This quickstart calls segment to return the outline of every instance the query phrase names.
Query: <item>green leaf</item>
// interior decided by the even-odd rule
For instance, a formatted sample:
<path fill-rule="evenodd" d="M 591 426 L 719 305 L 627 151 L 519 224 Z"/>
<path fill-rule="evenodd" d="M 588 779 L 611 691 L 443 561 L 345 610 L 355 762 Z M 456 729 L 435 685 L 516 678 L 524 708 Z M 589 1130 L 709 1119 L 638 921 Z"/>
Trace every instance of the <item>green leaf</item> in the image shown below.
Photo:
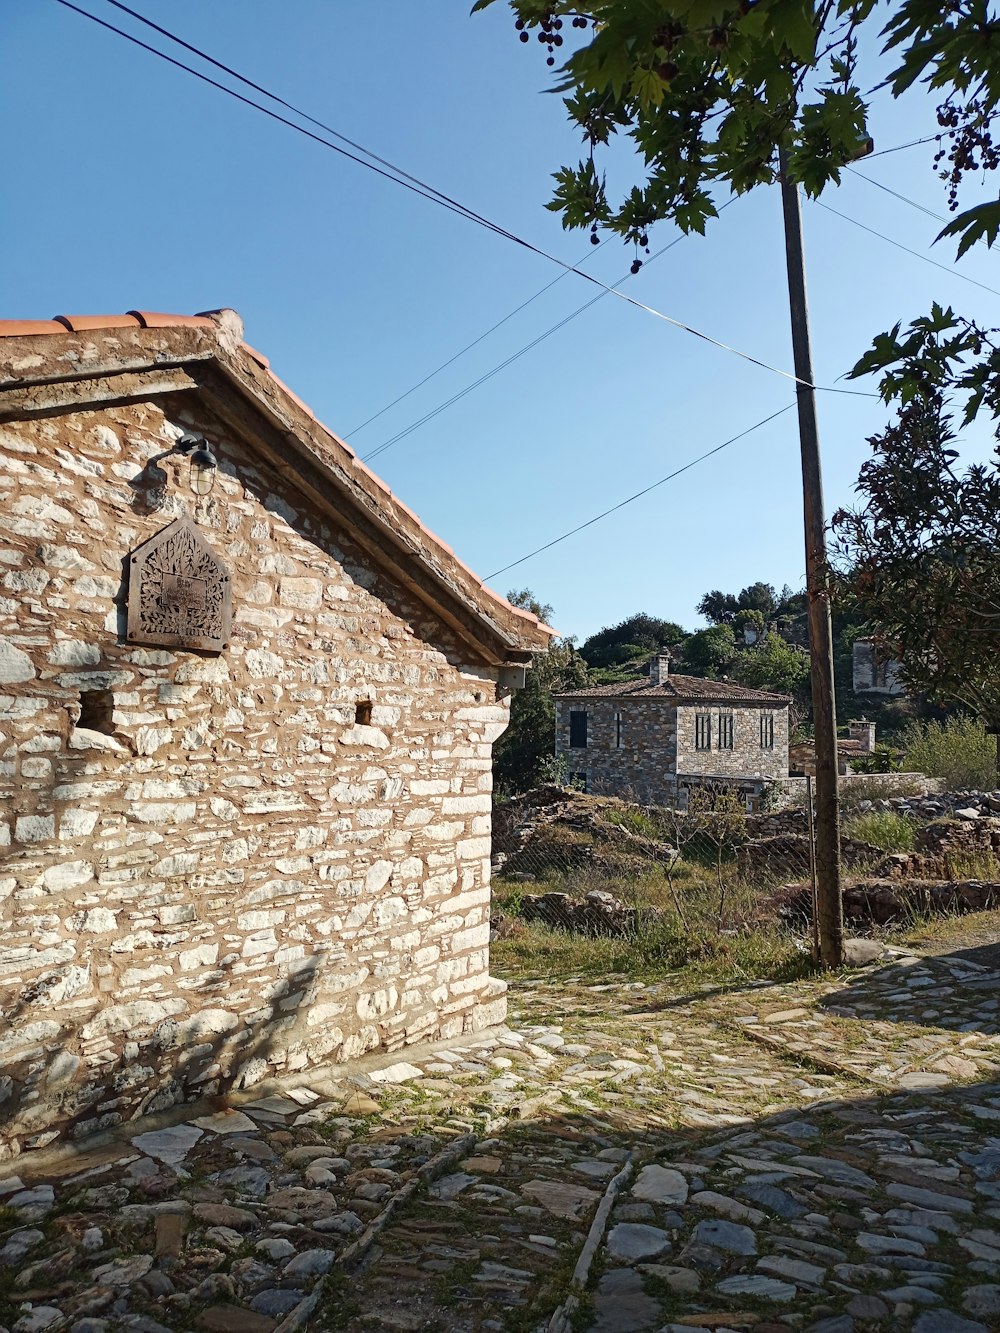
<path fill-rule="evenodd" d="M 973 244 L 983 238 L 990 247 L 994 243 L 1000 230 L 1000 199 L 971 208 L 952 220 L 939 234 L 936 240 L 957 235 L 961 237 L 956 257 L 961 258 Z"/>

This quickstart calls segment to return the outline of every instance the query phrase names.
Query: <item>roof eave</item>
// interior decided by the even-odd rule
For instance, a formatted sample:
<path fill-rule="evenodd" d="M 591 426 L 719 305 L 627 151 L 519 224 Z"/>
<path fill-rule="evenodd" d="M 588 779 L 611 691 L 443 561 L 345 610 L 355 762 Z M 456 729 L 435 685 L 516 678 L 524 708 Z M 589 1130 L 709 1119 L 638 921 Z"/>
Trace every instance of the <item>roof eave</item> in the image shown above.
<path fill-rule="evenodd" d="M 300 399 L 267 369 L 266 359 L 232 335 L 232 327 L 203 317 L 177 317 L 176 323 L 108 324 L 71 331 L 52 325 L 0 338 L 0 421 L 84 408 L 96 402 L 131 401 L 181 389 L 211 395 L 217 411 L 222 395 L 212 393 L 211 368 L 217 368 L 231 387 L 277 431 L 282 447 L 277 461 L 295 453 L 299 484 L 303 484 L 303 465 L 315 475 L 308 490 L 317 495 L 316 477 L 323 478 L 380 536 L 372 557 L 400 573 L 408 564 L 419 577 L 409 580 L 414 592 L 495 665 L 520 665 L 547 648 L 555 632 L 490 589 L 385 486 L 333 432 L 329 431 Z M 158 383 L 151 385 L 142 377 L 155 371 Z"/>

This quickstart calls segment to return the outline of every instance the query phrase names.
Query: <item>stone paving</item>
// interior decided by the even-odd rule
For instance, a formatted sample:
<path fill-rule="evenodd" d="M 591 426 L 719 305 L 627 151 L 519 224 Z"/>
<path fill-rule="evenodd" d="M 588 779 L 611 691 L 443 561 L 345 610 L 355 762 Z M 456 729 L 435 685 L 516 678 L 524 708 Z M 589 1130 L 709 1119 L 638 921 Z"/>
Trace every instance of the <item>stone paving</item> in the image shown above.
<path fill-rule="evenodd" d="M 442 1047 L 325 1072 L 305 1082 L 195 1109 L 188 1120 L 142 1122 L 69 1160 L 23 1156 L 0 1182 L 0 1326 L 15 1333 L 213 1330 L 217 1333 L 292 1333 L 294 1329 L 493 1331 L 593 1329 L 595 1333 L 704 1329 L 786 1333 L 985 1333 L 1000 1326 L 1000 976 L 955 959 L 898 955 L 866 972 L 787 985 L 683 991 L 676 984 L 516 982 L 510 1026 Z"/>

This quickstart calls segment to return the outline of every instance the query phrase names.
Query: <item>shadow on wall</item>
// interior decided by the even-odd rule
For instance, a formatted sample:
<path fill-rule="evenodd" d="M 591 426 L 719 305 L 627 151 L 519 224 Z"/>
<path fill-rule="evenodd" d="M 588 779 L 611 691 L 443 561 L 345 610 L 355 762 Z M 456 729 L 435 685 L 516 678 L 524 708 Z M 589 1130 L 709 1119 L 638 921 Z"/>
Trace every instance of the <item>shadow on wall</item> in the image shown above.
<path fill-rule="evenodd" d="M 324 958 L 317 953 L 291 960 L 278 978 L 230 974 L 239 952 L 228 957 L 184 937 L 198 916 L 196 885 L 180 877 L 145 889 L 144 882 L 170 843 L 170 826 L 130 822 L 124 788 L 135 779 L 136 742 L 115 723 L 114 677 L 124 646 L 106 636 L 63 672 L 81 678 L 71 689 L 60 684 L 33 714 L 25 702 L 39 697 L 37 681 L 14 687 L 3 728 L 21 735 L 10 801 L 11 842 L 0 849 L 0 1157 L 43 1146 L 62 1136 L 81 1137 L 145 1113 L 257 1081 L 275 1069 L 271 1057 L 279 1048 L 282 1064 L 300 1006 L 310 999 Z M 221 824 L 214 832 L 220 846 L 232 835 Z M 123 615 L 124 582 L 117 601 Z"/>

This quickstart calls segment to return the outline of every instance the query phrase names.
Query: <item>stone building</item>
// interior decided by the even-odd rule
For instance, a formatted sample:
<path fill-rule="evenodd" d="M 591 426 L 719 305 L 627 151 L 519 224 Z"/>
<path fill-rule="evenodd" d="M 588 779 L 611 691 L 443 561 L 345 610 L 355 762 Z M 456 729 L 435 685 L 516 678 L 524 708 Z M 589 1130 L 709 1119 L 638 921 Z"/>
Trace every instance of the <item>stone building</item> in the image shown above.
<path fill-rule="evenodd" d="M 505 988 L 488 974 L 491 747 L 508 722 L 508 696 L 551 631 L 489 590 L 269 370 L 267 360 L 243 342 L 239 317 L 228 310 L 194 318 L 145 314 L 0 324 L 0 1009 L 0 1122 L 6 1154 L 306 1066 L 457 1034 L 502 1020 Z"/>
<path fill-rule="evenodd" d="M 720 783 L 755 796 L 769 783 L 788 777 L 788 697 L 743 688 L 728 682 L 671 674 L 667 653 L 652 659 L 648 678 L 581 688 L 556 696 L 556 754 L 566 761 L 570 776 L 593 792 L 664 804 L 682 802 L 692 786 Z"/>
<path fill-rule="evenodd" d="M 868 693 L 879 694 L 895 697 L 905 695 L 906 688 L 899 678 L 900 663 L 894 660 L 881 660 L 877 655 L 873 641 L 869 639 L 856 639 L 852 647 L 852 685 L 854 694 Z"/>
<path fill-rule="evenodd" d="M 848 722 L 848 736 L 837 740 L 838 762 L 838 772 L 845 777 L 857 771 L 852 764 L 875 752 L 876 723 L 863 718 Z M 815 742 L 811 739 L 789 746 L 789 771 L 792 776 L 816 776 Z"/>

